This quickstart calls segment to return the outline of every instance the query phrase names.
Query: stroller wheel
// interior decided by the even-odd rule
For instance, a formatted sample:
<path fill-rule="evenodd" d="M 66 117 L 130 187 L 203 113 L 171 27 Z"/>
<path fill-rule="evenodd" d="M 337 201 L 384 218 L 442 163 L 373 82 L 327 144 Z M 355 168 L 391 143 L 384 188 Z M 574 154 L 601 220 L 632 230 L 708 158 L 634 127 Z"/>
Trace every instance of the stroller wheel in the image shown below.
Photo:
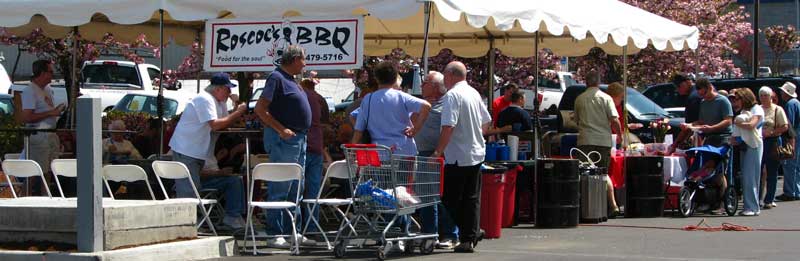
<path fill-rule="evenodd" d="M 725 192 L 724 195 L 724 207 L 726 212 L 729 216 L 733 216 L 735 215 L 737 210 L 738 210 L 738 197 L 736 193 L 736 191 L 734 187 L 728 187 Z"/>
<path fill-rule="evenodd" d="M 694 210 L 695 205 L 692 198 L 694 193 L 695 192 L 686 187 L 680 188 L 679 197 L 679 208 L 680 214 L 684 217 L 688 217 L 692 215 Z"/>

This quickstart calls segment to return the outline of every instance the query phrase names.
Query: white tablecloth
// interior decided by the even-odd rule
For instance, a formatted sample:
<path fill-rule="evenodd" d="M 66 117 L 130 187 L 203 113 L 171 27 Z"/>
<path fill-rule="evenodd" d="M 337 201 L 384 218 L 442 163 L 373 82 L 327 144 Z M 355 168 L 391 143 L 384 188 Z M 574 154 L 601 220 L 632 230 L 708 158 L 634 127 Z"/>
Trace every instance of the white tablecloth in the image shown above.
<path fill-rule="evenodd" d="M 678 156 L 665 156 L 663 159 L 663 173 L 665 182 L 670 181 L 673 183 L 679 184 L 685 179 L 686 171 L 688 171 L 687 161 L 684 157 Z"/>

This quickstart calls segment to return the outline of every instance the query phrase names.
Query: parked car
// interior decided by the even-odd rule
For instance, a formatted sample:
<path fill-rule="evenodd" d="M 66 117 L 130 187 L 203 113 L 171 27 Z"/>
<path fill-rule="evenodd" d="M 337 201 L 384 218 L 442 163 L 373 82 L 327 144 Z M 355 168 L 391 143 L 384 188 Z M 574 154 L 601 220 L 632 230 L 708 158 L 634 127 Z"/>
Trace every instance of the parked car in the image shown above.
<path fill-rule="evenodd" d="M 800 84 L 800 77 L 777 77 L 755 78 L 712 79 L 710 83 L 718 90 L 724 90 L 728 91 L 732 89 L 748 87 L 755 95 L 762 86 L 769 86 L 775 91 L 786 82 L 791 82 L 796 85 Z M 650 86 L 642 93 L 647 97 L 670 112 L 673 116 L 680 117 L 684 117 L 684 110 L 683 106 L 684 102 L 677 94 L 675 87 L 672 83 L 662 83 Z"/>
<path fill-rule="evenodd" d="M 334 111 L 337 112 L 345 111 L 355 100 L 355 96 L 356 92 L 354 91 L 353 91 L 344 99 L 338 104 L 337 103 L 334 107 Z"/>
<path fill-rule="evenodd" d="M 80 79 L 81 83 L 81 93 L 86 97 L 94 97 L 101 98 L 101 105 L 104 110 L 108 110 L 112 108 L 119 102 L 122 97 L 131 92 L 137 92 L 154 94 L 158 94 L 158 78 L 161 70 L 156 66 L 151 64 L 138 64 L 128 61 L 99 60 L 85 62 L 82 67 Z M 195 96 L 195 90 L 178 91 L 180 88 L 180 81 L 176 84 L 171 86 L 163 85 L 166 88 L 164 93 L 171 92 L 177 95 L 183 96 L 182 99 L 188 100 Z M 50 84 L 54 91 L 54 102 L 57 104 L 66 103 L 67 98 L 66 89 L 63 84 Z M 14 85 L 9 90 L 9 94 L 13 91 L 20 91 L 28 85 Z"/>
<path fill-rule="evenodd" d="M 13 115 L 14 111 L 13 98 L 11 95 L 5 94 L 0 94 L 0 116 L 6 116 Z"/>
<path fill-rule="evenodd" d="M 633 88 L 627 87 L 627 100 L 625 107 L 628 113 L 628 123 L 640 123 L 645 127 L 635 130 L 631 130 L 631 133 L 636 134 L 643 143 L 652 143 L 654 140 L 651 128 L 649 127 L 651 122 L 661 119 L 668 118 L 671 126 L 674 131 L 679 129 L 679 125 L 683 122 L 683 118 L 676 118 L 671 116 L 668 112 Z M 575 85 L 568 87 L 559 104 L 558 127 L 558 131 L 564 133 L 573 132 L 577 132 L 576 128 L 577 124 L 573 118 L 575 101 L 578 96 L 586 90 L 586 85 Z M 600 88 L 605 91 L 608 85 L 601 85 Z"/>
<path fill-rule="evenodd" d="M 147 93 L 128 93 L 122 97 L 118 103 L 113 108 L 114 111 L 130 112 L 140 112 L 147 113 L 153 116 L 157 116 L 157 94 Z M 182 112 L 186 105 L 186 102 L 181 102 L 177 99 L 171 98 L 164 96 L 164 118 L 168 119 L 174 117 Z"/>
<path fill-rule="evenodd" d="M 559 103 L 567 87 L 578 84 L 573 78 L 572 74 L 569 72 L 558 72 L 551 70 L 545 70 L 548 72 L 557 74 L 557 79 L 553 80 L 546 77 L 539 77 L 539 95 L 534 95 L 533 90 L 527 89 L 523 89 L 521 90 L 524 94 L 526 102 L 524 108 L 528 110 L 534 110 L 533 98 L 535 97 L 540 98 L 541 104 L 540 102 L 539 111 L 549 112 L 545 114 L 555 114 L 557 111 Z M 494 97 L 498 97 L 502 95 L 501 88 L 494 89 Z"/>

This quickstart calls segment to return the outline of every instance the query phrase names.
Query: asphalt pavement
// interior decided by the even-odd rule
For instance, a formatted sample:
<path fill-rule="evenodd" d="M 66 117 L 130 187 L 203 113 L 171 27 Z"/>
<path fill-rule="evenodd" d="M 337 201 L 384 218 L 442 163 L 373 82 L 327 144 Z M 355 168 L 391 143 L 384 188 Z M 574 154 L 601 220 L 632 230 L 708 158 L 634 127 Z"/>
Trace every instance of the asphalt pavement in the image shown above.
<path fill-rule="evenodd" d="M 483 240 L 472 254 L 455 253 L 451 251 L 437 250 L 431 255 L 392 253 L 386 259 L 439 260 L 553 260 L 800 260 L 800 201 L 778 202 L 777 208 L 762 211 L 759 217 L 697 215 L 689 218 L 682 218 L 676 213 L 672 217 L 668 211 L 665 217 L 655 218 L 619 218 L 597 225 L 581 225 L 575 228 L 563 229 L 538 229 L 526 224 L 511 228 L 503 229 L 501 239 Z M 220 260 L 334 260 L 332 252 L 323 249 L 313 250 L 305 249 L 299 257 L 282 254 L 263 256 L 242 256 L 227 258 Z M 711 227 L 720 227 L 724 222 L 749 227 L 755 231 L 724 231 L 712 232 L 683 230 L 685 226 L 696 225 L 703 221 Z M 338 260 L 374 260 L 375 250 L 348 250 L 346 257 Z"/>

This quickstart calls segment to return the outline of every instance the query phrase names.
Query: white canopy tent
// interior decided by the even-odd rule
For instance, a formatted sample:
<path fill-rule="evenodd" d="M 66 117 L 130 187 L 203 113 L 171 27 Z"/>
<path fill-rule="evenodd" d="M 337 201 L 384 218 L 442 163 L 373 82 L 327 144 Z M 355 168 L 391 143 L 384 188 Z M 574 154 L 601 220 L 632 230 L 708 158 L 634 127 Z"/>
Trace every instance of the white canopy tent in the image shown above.
<path fill-rule="evenodd" d="M 439 52 L 425 52 L 429 45 L 433 51 L 448 47 L 461 57 L 476 57 L 490 54 L 489 71 L 493 71 L 493 48 L 498 48 L 506 55 L 517 57 L 529 57 L 538 54 L 537 49 L 546 48 L 561 56 L 576 56 L 585 54 L 594 47 L 600 47 L 608 53 L 617 55 L 633 53 L 650 45 L 661 52 L 698 48 L 699 30 L 695 27 L 685 26 L 615 0 L 501 0 L 483 1 L 461 0 L 431 0 L 427 1 L 407 0 L 228 0 L 75 0 L 65 1 L 43 0 L 0 0 L 0 27 L 10 27 L 9 31 L 22 35 L 35 27 L 42 27 L 46 35 L 60 37 L 70 30 L 78 29 L 86 39 L 99 40 L 105 32 L 112 32 L 117 39 L 131 41 L 140 33 L 153 34 L 156 24 L 168 27 L 167 31 L 159 30 L 161 43 L 165 36 L 180 44 L 189 44 L 201 35 L 205 19 L 234 18 L 250 19 L 301 16 L 333 17 L 365 14 L 365 53 L 369 55 L 384 55 L 394 48 L 402 48 L 414 56 L 428 56 Z"/>
<path fill-rule="evenodd" d="M 356 15 L 365 15 L 365 50 L 368 55 L 384 55 L 397 46 L 418 57 L 422 55 L 425 21 L 424 2 L 412 0 L 321 0 L 273 1 L 251 0 L 220 1 L 216 0 L 75 0 L 71 1 L 33 0 L 26 1 L 0 0 L 0 25 L 17 34 L 23 34 L 37 27 L 43 28 L 46 35 L 60 38 L 76 25 L 84 37 L 91 40 L 100 40 L 105 32 L 112 32 L 119 40 L 134 40 L 139 33 L 149 34 L 149 39 L 157 39 L 159 18 L 158 10 L 164 10 L 165 37 L 183 45 L 191 44 L 199 35 L 206 19 L 235 18 L 253 19 L 298 16 L 315 16 L 330 17 Z M 490 48 L 488 39 L 494 39 L 493 46 L 507 55 L 515 57 L 529 57 L 534 55 L 534 32 L 539 32 L 539 47 L 551 49 L 556 55 L 569 56 L 585 55 L 592 47 L 600 47 L 610 54 L 622 55 L 622 46 L 627 46 L 627 53 L 634 53 L 650 44 L 658 50 L 671 51 L 697 47 L 699 32 L 696 27 L 685 26 L 615 0 L 563 0 L 559 1 L 537 0 L 494 0 L 490 2 L 462 0 L 433 0 L 429 32 L 431 54 L 435 55 L 441 48 L 449 48 L 462 57 L 484 56 Z"/>

